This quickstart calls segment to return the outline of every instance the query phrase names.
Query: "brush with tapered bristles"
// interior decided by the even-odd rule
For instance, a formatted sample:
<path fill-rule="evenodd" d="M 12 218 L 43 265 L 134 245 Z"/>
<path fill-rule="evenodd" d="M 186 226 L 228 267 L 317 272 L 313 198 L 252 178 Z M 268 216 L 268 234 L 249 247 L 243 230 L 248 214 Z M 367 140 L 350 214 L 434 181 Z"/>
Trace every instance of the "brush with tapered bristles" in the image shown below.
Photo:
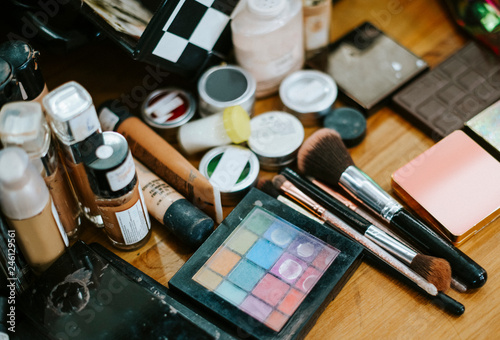
<path fill-rule="evenodd" d="M 298 167 L 302 173 L 312 176 L 330 185 L 338 185 L 363 204 L 380 216 L 401 233 L 407 240 L 412 242 L 424 253 L 445 259 L 449 262 L 453 274 L 469 288 L 479 288 L 486 282 L 487 274 L 485 270 L 461 251 L 443 239 L 424 223 L 411 214 L 400 204 L 380 187 L 367 175 L 354 165 L 353 161 L 339 134 L 332 129 L 320 129 L 310 136 L 303 144 L 299 150 L 297 160 Z"/>
<path fill-rule="evenodd" d="M 465 309 L 463 305 L 436 288 L 435 286 L 413 271 L 406 265 L 393 256 L 371 240 L 363 235 L 344 221 L 329 211 L 294 185 L 282 175 L 278 175 L 273 178 L 273 183 L 275 187 L 308 209 L 332 227 L 341 232 L 365 248 L 369 253 L 373 255 L 373 259 L 380 263 L 383 267 L 388 267 L 397 272 L 416 285 L 416 287 L 424 293 L 437 305 L 450 313 L 457 315 L 462 315 Z"/>
<path fill-rule="evenodd" d="M 439 291 L 445 291 L 450 288 L 451 278 L 451 269 L 449 264 L 446 260 L 418 253 L 397 239 L 388 234 L 351 209 L 346 206 L 310 181 L 304 178 L 289 168 L 285 168 L 281 172 L 282 175 L 307 195 L 327 209 L 341 218 L 358 231 L 397 258 L 405 263 L 415 272 L 431 283 L 434 284 Z"/>

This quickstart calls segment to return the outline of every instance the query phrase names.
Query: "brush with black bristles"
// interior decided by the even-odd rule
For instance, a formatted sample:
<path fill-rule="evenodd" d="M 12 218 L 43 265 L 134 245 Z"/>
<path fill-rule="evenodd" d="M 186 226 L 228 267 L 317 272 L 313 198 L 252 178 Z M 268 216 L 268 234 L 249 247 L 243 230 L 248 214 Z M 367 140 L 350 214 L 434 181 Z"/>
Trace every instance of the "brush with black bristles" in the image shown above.
<path fill-rule="evenodd" d="M 342 203 L 308 180 L 304 178 L 289 168 L 285 168 L 281 172 L 282 175 L 296 186 L 300 190 L 327 209 L 341 218 L 369 239 L 377 244 L 386 251 L 405 263 L 415 272 L 431 283 L 435 285 L 438 290 L 444 292 L 450 288 L 451 278 L 451 269 L 449 263 L 443 259 L 418 253 L 395 238 L 385 232 L 358 214 L 347 207 Z"/>
<path fill-rule="evenodd" d="M 406 209 L 379 186 L 367 175 L 354 165 L 353 161 L 340 136 L 336 131 L 324 128 L 317 131 L 306 140 L 299 150 L 297 160 L 300 171 L 305 174 L 316 178 L 329 185 L 338 185 L 363 204 L 380 216 L 401 233 L 407 240 L 412 242 L 424 253 L 446 259 L 452 268 L 452 273 L 469 288 L 479 288 L 486 282 L 487 274 L 485 270 L 461 251 L 443 239 L 439 235 L 410 213 Z"/>

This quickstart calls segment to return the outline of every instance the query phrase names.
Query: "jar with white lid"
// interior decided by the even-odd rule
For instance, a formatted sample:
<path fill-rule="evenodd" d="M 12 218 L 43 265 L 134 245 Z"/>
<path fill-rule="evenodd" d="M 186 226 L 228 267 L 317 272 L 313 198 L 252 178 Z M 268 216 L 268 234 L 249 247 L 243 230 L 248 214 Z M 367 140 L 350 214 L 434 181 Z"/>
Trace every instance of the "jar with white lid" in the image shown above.
<path fill-rule="evenodd" d="M 248 0 L 245 7 L 231 20 L 232 38 L 238 64 L 251 73 L 257 81 L 256 96 L 260 98 L 277 92 L 280 83 L 288 74 L 302 68 L 304 61 L 302 0 Z"/>

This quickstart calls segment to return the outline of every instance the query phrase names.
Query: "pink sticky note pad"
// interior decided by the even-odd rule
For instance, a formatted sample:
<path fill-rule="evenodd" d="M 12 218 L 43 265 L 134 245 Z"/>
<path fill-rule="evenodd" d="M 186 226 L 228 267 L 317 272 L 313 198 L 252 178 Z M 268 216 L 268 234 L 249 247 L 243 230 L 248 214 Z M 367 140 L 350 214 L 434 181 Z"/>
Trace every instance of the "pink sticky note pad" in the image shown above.
<path fill-rule="evenodd" d="M 455 244 L 461 243 L 488 224 L 500 215 L 500 163 L 462 131 L 455 131 L 392 174 L 392 185 L 397 194 L 412 208 L 440 232 Z"/>

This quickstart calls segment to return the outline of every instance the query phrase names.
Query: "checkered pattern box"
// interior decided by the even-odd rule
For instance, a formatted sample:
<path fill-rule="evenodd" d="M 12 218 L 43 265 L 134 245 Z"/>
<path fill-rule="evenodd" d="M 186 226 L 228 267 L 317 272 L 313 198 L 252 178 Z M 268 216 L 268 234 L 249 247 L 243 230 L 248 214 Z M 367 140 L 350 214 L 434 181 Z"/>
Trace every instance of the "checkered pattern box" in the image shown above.
<path fill-rule="evenodd" d="M 165 69 L 174 73 L 189 77 L 199 75 L 202 70 L 213 64 L 225 59 L 232 47 L 230 25 L 231 16 L 236 6 L 240 0 L 142 0 L 143 4 L 151 9 L 158 2 L 152 18 L 138 42 L 117 32 L 88 7 L 81 9 L 87 17 L 103 29 L 104 33 L 123 47 L 131 54 L 134 59 L 158 65 Z"/>

